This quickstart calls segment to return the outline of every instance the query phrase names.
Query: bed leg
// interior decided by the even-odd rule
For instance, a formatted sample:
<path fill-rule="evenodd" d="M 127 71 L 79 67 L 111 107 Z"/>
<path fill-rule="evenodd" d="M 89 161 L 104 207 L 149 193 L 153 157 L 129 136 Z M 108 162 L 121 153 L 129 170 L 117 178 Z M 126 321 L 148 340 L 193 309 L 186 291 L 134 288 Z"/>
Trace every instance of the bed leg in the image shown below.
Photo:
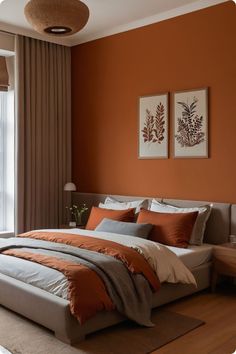
<path fill-rule="evenodd" d="M 72 345 L 80 342 L 84 340 L 85 338 L 85 336 L 83 335 L 79 335 L 75 338 L 73 338 L 73 339 L 64 334 L 63 334 L 56 332 L 55 333 L 55 337 L 59 340 L 67 344 Z"/>

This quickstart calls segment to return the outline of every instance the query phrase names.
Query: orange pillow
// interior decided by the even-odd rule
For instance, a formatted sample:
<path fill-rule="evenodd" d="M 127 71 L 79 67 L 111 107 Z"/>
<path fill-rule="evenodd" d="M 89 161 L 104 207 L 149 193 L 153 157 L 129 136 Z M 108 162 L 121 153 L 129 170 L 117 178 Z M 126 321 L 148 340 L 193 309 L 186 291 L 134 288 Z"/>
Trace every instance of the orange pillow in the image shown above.
<path fill-rule="evenodd" d="M 198 215 L 198 212 L 184 213 L 162 213 L 150 211 L 142 209 L 139 214 L 137 221 L 137 223 L 149 223 L 154 225 L 152 230 L 148 238 L 153 241 L 172 246 L 183 248 L 187 247 L 190 239 L 192 230 L 196 219 Z"/>
<path fill-rule="evenodd" d="M 92 207 L 92 208 L 86 227 L 87 230 L 94 230 L 97 226 L 104 218 L 108 218 L 114 220 L 121 221 L 130 222 L 134 221 L 135 212 L 134 214 L 135 209 L 131 208 L 131 209 L 122 210 L 104 209 L 105 208 Z"/>

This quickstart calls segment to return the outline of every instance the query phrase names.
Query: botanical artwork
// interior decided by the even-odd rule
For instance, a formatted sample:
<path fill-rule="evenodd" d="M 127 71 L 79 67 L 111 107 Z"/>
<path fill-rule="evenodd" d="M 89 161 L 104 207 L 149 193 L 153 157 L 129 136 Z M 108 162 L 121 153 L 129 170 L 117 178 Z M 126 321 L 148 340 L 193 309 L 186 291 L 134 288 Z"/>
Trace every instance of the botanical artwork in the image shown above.
<path fill-rule="evenodd" d="M 139 158 L 168 158 L 168 97 L 167 93 L 162 95 L 140 97 L 140 101 L 139 110 L 140 108 L 139 117 Z"/>
<path fill-rule="evenodd" d="M 207 147 L 208 143 L 207 128 L 208 119 L 207 114 L 207 92 L 206 88 L 201 90 L 190 91 L 175 93 L 174 96 L 174 106 L 175 110 L 174 115 L 174 126 L 175 130 L 174 135 L 174 143 L 175 157 L 207 157 Z"/>

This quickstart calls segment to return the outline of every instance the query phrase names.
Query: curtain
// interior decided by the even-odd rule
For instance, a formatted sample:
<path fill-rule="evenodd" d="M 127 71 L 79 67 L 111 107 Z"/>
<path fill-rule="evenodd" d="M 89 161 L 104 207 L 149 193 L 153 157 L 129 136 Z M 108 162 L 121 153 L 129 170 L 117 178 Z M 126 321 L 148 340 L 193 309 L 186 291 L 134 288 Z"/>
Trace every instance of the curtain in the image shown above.
<path fill-rule="evenodd" d="M 56 228 L 64 221 L 66 198 L 63 189 L 64 184 L 70 180 L 71 174 L 71 57 L 70 48 L 22 36 L 16 36 L 16 152 L 16 163 L 17 167 L 16 176 L 16 233 L 41 228 Z"/>
<path fill-rule="evenodd" d="M 8 91 L 9 81 L 9 77 L 7 68 L 6 59 L 5 57 L 1 56 L 0 57 L 0 91 Z"/>

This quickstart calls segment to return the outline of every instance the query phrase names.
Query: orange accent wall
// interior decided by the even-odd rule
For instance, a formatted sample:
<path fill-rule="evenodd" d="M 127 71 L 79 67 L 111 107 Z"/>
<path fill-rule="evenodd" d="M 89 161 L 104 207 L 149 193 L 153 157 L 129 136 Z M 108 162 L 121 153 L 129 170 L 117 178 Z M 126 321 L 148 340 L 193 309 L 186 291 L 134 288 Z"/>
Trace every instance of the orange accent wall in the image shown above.
<path fill-rule="evenodd" d="M 90 192 L 112 194 L 174 197 L 184 199 L 209 200 L 232 202 L 236 203 L 236 7 L 232 1 L 134 30 L 97 40 L 72 48 L 72 120 L 73 180 L 77 185 L 80 192 Z M 143 95 L 197 88 L 209 87 L 209 159 L 174 159 L 170 143 L 170 158 L 165 160 L 141 160 L 137 159 L 138 151 L 137 135 L 138 129 L 138 97 Z M 170 124 L 170 137 L 172 132 L 172 124 Z"/>

